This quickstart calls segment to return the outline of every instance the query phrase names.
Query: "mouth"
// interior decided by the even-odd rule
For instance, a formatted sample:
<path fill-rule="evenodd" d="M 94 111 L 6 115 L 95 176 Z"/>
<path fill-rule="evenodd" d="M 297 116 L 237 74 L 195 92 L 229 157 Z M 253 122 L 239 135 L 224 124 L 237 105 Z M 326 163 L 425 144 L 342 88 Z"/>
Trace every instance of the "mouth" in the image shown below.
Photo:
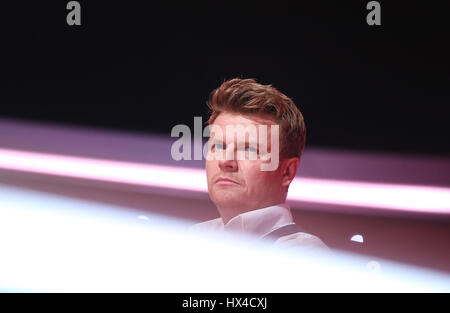
<path fill-rule="evenodd" d="M 228 178 L 218 178 L 215 183 L 215 184 L 220 185 L 240 185 L 237 182 Z"/>

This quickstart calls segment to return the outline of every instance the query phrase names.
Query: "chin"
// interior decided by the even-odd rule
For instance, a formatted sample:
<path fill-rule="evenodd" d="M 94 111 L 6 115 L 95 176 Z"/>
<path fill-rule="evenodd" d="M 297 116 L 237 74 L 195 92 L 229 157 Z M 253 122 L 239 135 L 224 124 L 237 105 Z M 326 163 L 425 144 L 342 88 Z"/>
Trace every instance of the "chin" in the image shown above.
<path fill-rule="evenodd" d="M 243 197 L 239 196 L 234 193 L 234 194 L 223 191 L 217 192 L 217 191 L 210 195 L 210 197 L 212 201 L 216 206 L 217 207 L 238 207 L 242 206 L 242 204 L 247 202 Z"/>

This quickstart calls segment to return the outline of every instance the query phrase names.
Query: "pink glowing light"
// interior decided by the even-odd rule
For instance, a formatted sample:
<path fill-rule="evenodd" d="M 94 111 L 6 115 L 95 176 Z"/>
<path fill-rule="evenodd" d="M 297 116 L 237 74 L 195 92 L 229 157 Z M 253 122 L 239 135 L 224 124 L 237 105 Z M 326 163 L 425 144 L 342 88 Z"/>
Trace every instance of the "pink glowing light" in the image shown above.
<path fill-rule="evenodd" d="M 21 171 L 111 182 L 158 187 L 206 193 L 207 189 L 205 170 L 178 167 L 105 160 L 88 158 L 65 156 L 5 149 L 0 149 L 0 168 Z M 301 178 L 296 178 L 290 187 L 288 200 L 312 202 L 316 203 L 377 208 L 416 212 L 450 214 L 450 188 L 393 184 L 339 181 L 327 179 Z"/>
<path fill-rule="evenodd" d="M 408 185 L 358 182 L 351 182 L 331 180 L 304 178 L 295 179 L 289 190 L 289 199 L 293 200 L 313 202 L 328 204 L 374 208 L 433 213 L 450 214 L 450 188 Z"/>
<path fill-rule="evenodd" d="M 58 155 L 2 149 L 0 149 L 0 167 L 5 169 L 52 175 L 71 177 L 121 183 L 196 191 L 202 192 L 206 191 L 207 185 L 203 171 L 178 167 L 165 166 L 106 160 Z"/>

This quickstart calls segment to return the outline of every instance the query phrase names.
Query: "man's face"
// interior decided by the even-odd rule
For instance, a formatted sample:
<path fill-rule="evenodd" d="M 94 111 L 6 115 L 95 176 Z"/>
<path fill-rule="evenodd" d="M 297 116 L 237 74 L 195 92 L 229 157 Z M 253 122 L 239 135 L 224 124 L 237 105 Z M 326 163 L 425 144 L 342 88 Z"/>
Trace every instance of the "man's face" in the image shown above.
<path fill-rule="evenodd" d="M 278 125 L 274 118 L 266 114 L 253 114 L 243 115 L 223 112 L 214 121 L 209 142 L 210 147 L 209 154 L 214 153 L 221 158 L 207 158 L 206 167 L 209 196 L 219 210 L 225 210 L 233 216 L 248 211 L 284 202 L 285 198 L 283 198 L 286 187 L 282 186 L 281 174 L 282 168 L 281 164 L 274 170 L 267 171 L 261 170 L 263 164 L 271 163 L 271 159 L 261 159 L 260 151 L 267 151 L 266 156 L 270 155 L 272 151 L 271 125 Z M 249 129 L 257 129 L 257 141 L 253 140 L 249 134 L 243 136 L 235 129 L 239 125 Z M 266 129 L 267 140 L 260 140 L 260 125 Z M 238 157 L 238 150 L 244 149 L 245 158 Z M 214 133 L 214 127 L 220 128 L 221 135 Z M 234 181 L 220 181 L 221 177 Z M 230 134 L 229 128 L 236 130 Z M 250 158 L 250 153 L 257 157 Z M 279 140 L 278 136 L 273 138 Z"/>

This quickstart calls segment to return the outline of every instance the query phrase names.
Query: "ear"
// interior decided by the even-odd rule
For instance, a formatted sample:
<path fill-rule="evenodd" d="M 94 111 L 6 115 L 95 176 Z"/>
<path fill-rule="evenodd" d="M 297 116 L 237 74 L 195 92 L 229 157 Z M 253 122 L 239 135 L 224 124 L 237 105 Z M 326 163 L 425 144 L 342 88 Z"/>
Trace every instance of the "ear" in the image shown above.
<path fill-rule="evenodd" d="M 290 184 L 295 177 L 300 163 L 300 159 L 296 157 L 294 158 L 290 158 L 285 160 L 282 172 L 282 186 L 285 187 L 289 187 Z"/>

